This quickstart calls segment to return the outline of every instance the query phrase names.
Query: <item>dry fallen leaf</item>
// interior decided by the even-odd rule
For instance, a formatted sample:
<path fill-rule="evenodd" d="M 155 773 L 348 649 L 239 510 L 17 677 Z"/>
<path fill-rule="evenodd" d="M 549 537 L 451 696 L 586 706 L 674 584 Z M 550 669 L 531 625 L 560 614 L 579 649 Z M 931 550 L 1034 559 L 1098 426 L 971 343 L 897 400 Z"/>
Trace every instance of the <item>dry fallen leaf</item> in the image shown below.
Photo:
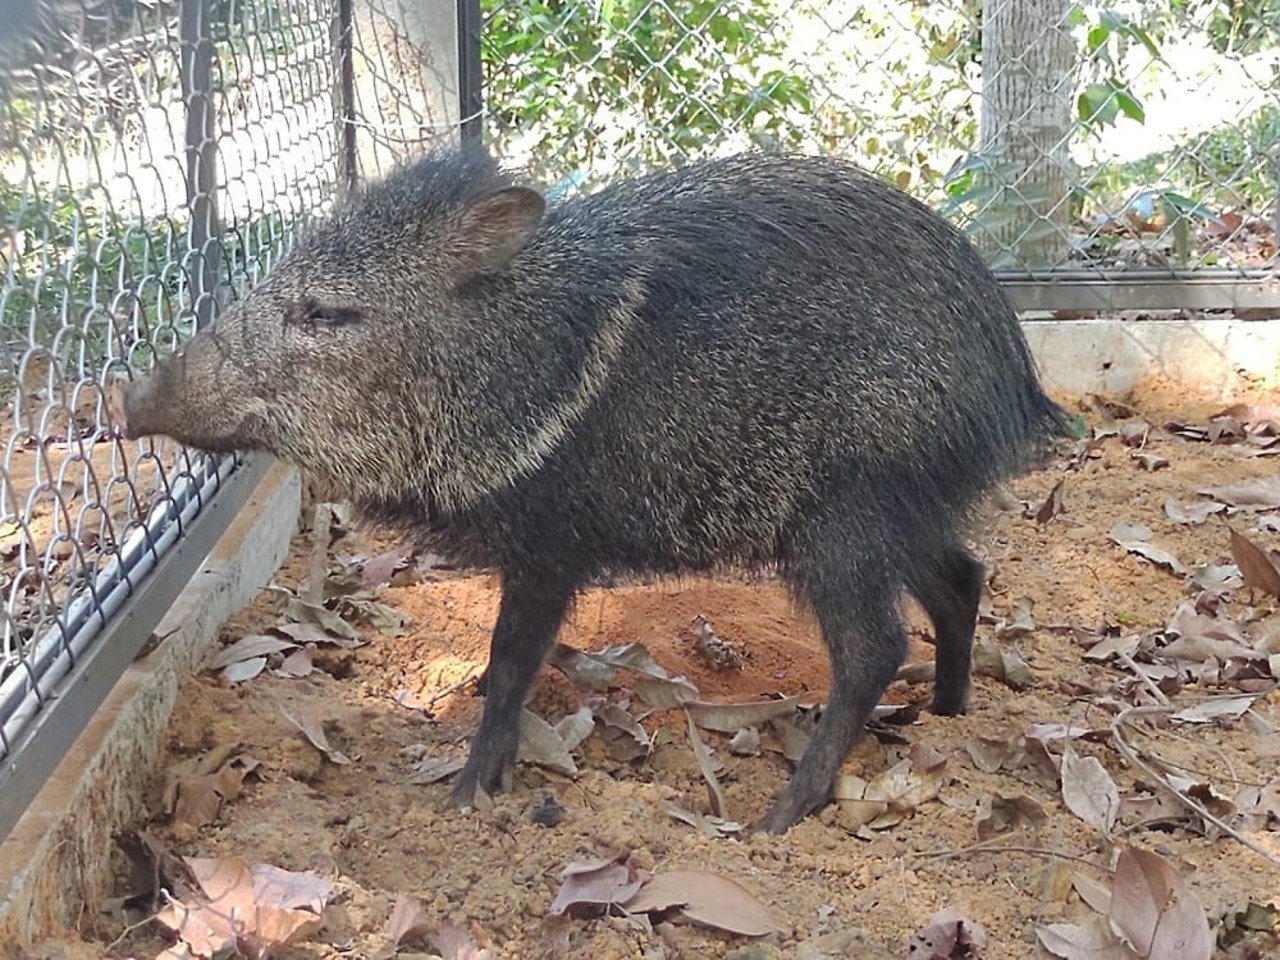
<path fill-rule="evenodd" d="M 634 896 L 648 876 L 644 871 L 639 871 L 628 864 L 611 859 L 569 863 L 561 871 L 561 886 L 549 909 L 549 913 L 554 916 L 569 912 L 582 913 L 581 908 L 587 908 L 587 914 L 599 914 L 615 904 L 622 904 Z"/>
<path fill-rule="evenodd" d="M 310 675 L 314 671 L 313 649 L 309 647 L 303 647 L 295 650 L 285 658 L 276 673 L 291 678 L 303 678 Z"/>
<path fill-rule="evenodd" d="M 673 818 L 697 828 L 705 835 L 711 838 L 716 838 L 741 834 L 743 828 L 740 823 L 713 816 L 707 816 L 697 812 L 675 807 L 666 807 L 665 812 Z"/>
<path fill-rule="evenodd" d="M 335 636 L 327 632 L 320 626 L 314 623 L 306 622 L 281 623 L 270 628 L 274 631 L 288 636 L 298 644 L 308 644 L 337 646 L 344 649 L 356 649 L 364 644 L 358 637 Z"/>
<path fill-rule="evenodd" d="M 574 713 L 567 715 L 557 722 L 554 727 L 555 731 L 562 741 L 566 749 L 571 751 L 577 748 L 595 730 L 595 716 L 589 707 L 584 706 Z"/>
<path fill-rule="evenodd" d="M 1168 467 L 1171 463 L 1167 459 L 1158 455 L 1142 451 L 1135 451 L 1130 454 L 1132 460 L 1137 461 L 1140 466 L 1145 470 L 1153 472 L 1159 469 Z"/>
<path fill-rule="evenodd" d="M 1280 572 L 1267 554 L 1245 536 L 1229 526 L 1230 550 L 1246 586 L 1250 590 L 1257 590 L 1280 599 Z"/>
<path fill-rule="evenodd" d="M 784 931 L 766 906 L 737 882 L 714 873 L 696 870 L 673 870 L 651 876 L 622 907 L 629 913 L 661 913 L 676 907 L 691 921 L 739 935 L 757 937 Z"/>
<path fill-rule="evenodd" d="M 1078 924 L 1057 923 L 1045 925 L 1035 925 L 1036 935 L 1042 946 L 1056 957 L 1066 960 L 1139 960 L 1131 950 L 1123 944 L 1111 929 L 1106 918 L 1101 916 L 1093 916 Z"/>
<path fill-rule="evenodd" d="M 686 714 L 691 747 L 703 778 L 707 785 L 711 811 L 717 817 L 728 818 L 727 806 L 722 789 L 717 778 L 717 765 L 709 749 L 698 734 L 696 725 L 691 715 Z"/>
<path fill-rule="evenodd" d="M 526 709 L 521 712 L 517 761 L 535 764 L 568 776 L 576 776 L 578 769 L 564 740 L 557 729 L 535 714 Z"/>
<path fill-rule="evenodd" d="M 1034 517 L 1037 524 L 1045 524 L 1063 511 L 1063 491 L 1065 481 L 1059 480 L 1045 500 L 1037 510 Z"/>
<path fill-rule="evenodd" d="M 394 946 L 424 946 L 433 925 L 421 904 L 415 897 L 402 894 L 397 901 L 387 925 L 386 934 Z"/>
<path fill-rule="evenodd" d="M 388 584 L 397 573 L 409 567 L 412 559 L 409 551 L 403 548 L 396 548 L 360 562 L 362 585 L 367 588 L 376 588 Z"/>
<path fill-rule="evenodd" d="M 759 731 L 754 727 L 744 727 L 736 732 L 727 745 L 728 751 L 736 756 L 759 756 L 761 751 L 761 741 Z"/>
<path fill-rule="evenodd" d="M 975 825 L 978 839 L 982 840 L 1026 826 L 1037 827 L 1047 822 L 1048 817 L 1043 808 L 1032 798 L 1023 794 L 996 794 L 982 797 L 975 818 Z"/>
<path fill-rule="evenodd" d="M 1096 912 L 1105 915 L 1110 912 L 1111 902 L 1111 887 L 1083 873 L 1072 873 L 1071 884 L 1083 901 Z"/>
<path fill-rule="evenodd" d="M 683 704 L 685 710 L 697 725 L 705 729 L 723 733 L 733 733 L 744 727 L 761 725 L 775 718 L 788 716 L 794 713 L 801 700 L 799 696 L 781 699 L 738 703 L 709 703 L 698 701 L 691 701 Z"/>
<path fill-rule="evenodd" d="M 1227 509 L 1227 505 L 1213 500 L 1188 504 L 1180 502 L 1172 498 L 1168 498 L 1164 502 L 1163 508 L 1167 517 L 1175 523 L 1187 525 L 1196 525 L 1205 523 L 1209 516 L 1223 512 Z"/>
<path fill-rule="evenodd" d="M 265 635 L 248 635 L 220 650 L 209 662 L 209 669 L 215 671 L 245 661 L 257 658 L 265 659 L 269 655 L 294 648 L 297 643 Z"/>
<path fill-rule="evenodd" d="M 807 749 L 812 737 L 789 718 L 775 718 L 769 722 L 769 726 L 777 738 L 783 756 L 792 763 L 798 763 L 801 757 Z"/>
<path fill-rule="evenodd" d="M 465 760 L 454 758 L 435 758 L 427 757 L 419 761 L 414 765 L 412 774 L 407 782 L 411 784 L 420 785 L 435 783 L 451 777 L 465 766 Z"/>
<path fill-rule="evenodd" d="M 957 910 L 948 908 L 936 912 L 925 925 L 914 932 L 908 943 L 907 960 L 981 960 L 982 950 L 987 944 L 986 933 L 982 926 L 974 923 Z"/>
<path fill-rule="evenodd" d="M 247 946 L 262 957 L 282 946 L 298 942 L 320 929 L 322 911 L 334 893 L 332 884 L 315 873 L 296 873 L 265 864 L 249 864 L 238 858 L 189 858 L 184 858 L 204 894 L 199 903 L 173 902 L 155 918 L 189 945 L 198 956 L 212 956 L 221 951 Z"/>
<path fill-rule="evenodd" d="M 1081 757 L 1074 751 L 1069 740 L 1064 745 L 1061 770 L 1062 796 L 1067 807 L 1081 819 L 1108 835 L 1115 823 L 1120 803 L 1119 792 L 1113 780 L 1099 761 L 1093 757 Z"/>
<path fill-rule="evenodd" d="M 1231 484 L 1200 489 L 1198 493 L 1208 496 L 1220 502 L 1237 507 L 1274 509 L 1280 506 L 1280 475 L 1270 475 L 1262 478 Z"/>
<path fill-rule="evenodd" d="M 1253 696 L 1233 696 L 1208 698 L 1169 715 L 1171 720 L 1192 723 L 1208 723 L 1216 719 L 1225 718 L 1237 719 L 1249 709 L 1257 698 Z"/>
<path fill-rule="evenodd" d="M 944 764 L 939 764 L 918 769 L 911 758 L 906 758 L 868 781 L 856 775 L 840 775 L 833 789 L 833 798 L 837 803 L 839 824 L 851 832 L 886 829 L 912 816 L 917 807 L 938 796 L 944 777 Z"/>
<path fill-rule="evenodd" d="M 411 618 L 402 611 L 390 606 L 362 596 L 344 596 L 336 603 L 340 612 L 352 621 L 366 623 L 389 637 L 400 637 L 407 633 L 412 623 Z"/>
<path fill-rule="evenodd" d="M 252 659 L 234 662 L 225 668 L 222 675 L 225 681 L 230 684 L 245 682 L 259 676 L 265 668 L 267 663 L 267 657 L 256 657 Z"/>
<path fill-rule="evenodd" d="M 1117 858 L 1109 918 L 1113 926 L 1141 957 L 1187 960 L 1210 960 L 1215 942 L 1204 908 L 1165 859 L 1152 852 L 1134 847 L 1125 847 Z"/>
<path fill-rule="evenodd" d="M 295 623 L 315 625 L 331 636 L 358 643 L 361 639 L 356 629 L 339 615 L 319 604 L 310 602 L 294 597 L 289 600 L 284 611 L 284 616 Z"/>
<path fill-rule="evenodd" d="M 465 928 L 446 921 L 434 938 L 435 946 L 439 953 L 441 960 L 491 960 L 491 951 L 477 943 L 471 932 Z"/>
<path fill-rule="evenodd" d="M 1112 527 L 1109 535 L 1112 542 L 1129 552 L 1142 557 L 1156 565 L 1165 567 L 1181 575 L 1187 575 L 1188 571 L 1178 558 L 1169 551 L 1151 542 L 1152 532 L 1149 527 L 1141 524 L 1128 524 L 1120 523 Z"/>
<path fill-rule="evenodd" d="M 974 640 L 972 667 L 974 675 L 990 677 L 1004 683 L 1012 689 L 1019 690 L 1033 686 L 1035 681 L 1028 664 L 1015 651 L 1003 648 L 989 638 L 979 637 Z"/>
<path fill-rule="evenodd" d="M 335 764 L 344 765 L 353 762 L 344 754 L 330 745 L 321 723 L 306 715 L 300 720 L 281 708 L 282 715 L 318 750 L 328 759 Z"/>

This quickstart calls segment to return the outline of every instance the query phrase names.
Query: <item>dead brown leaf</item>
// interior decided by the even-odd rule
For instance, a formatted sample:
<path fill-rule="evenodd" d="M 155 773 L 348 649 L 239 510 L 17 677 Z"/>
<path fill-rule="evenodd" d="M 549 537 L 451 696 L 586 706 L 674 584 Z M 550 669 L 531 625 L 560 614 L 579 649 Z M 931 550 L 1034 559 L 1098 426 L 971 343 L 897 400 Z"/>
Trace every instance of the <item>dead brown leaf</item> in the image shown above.
<path fill-rule="evenodd" d="M 308 716 L 304 715 L 301 719 L 295 718 L 281 707 L 281 713 L 304 737 L 311 744 L 333 763 L 340 765 L 345 765 L 353 762 L 345 754 L 331 746 L 324 731 L 322 723 Z"/>
<path fill-rule="evenodd" d="M 1231 484 L 1200 489 L 1196 492 L 1234 507 L 1255 509 L 1260 508 L 1271 509 L 1280 508 L 1280 475 L 1272 475 L 1265 477 Z"/>
<path fill-rule="evenodd" d="M 1215 942 L 1204 908 L 1165 859 L 1152 852 L 1134 847 L 1125 847 L 1120 854 L 1116 865 L 1109 918 L 1114 927 L 1141 957 L 1156 958 L 1177 957 L 1187 960 L 1210 960 Z"/>
<path fill-rule="evenodd" d="M 1036 523 L 1042 525 L 1047 523 L 1064 510 L 1063 493 L 1065 481 L 1059 480 L 1033 516 Z"/>
<path fill-rule="evenodd" d="M 575 776 L 578 771 L 567 744 L 557 729 L 529 710 L 523 709 L 520 716 L 518 761 L 535 764 L 568 776 Z"/>
<path fill-rule="evenodd" d="M 291 622 L 316 626 L 332 637 L 357 643 L 362 642 L 359 634 L 353 626 L 336 613 L 317 603 L 303 600 L 295 596 L 287 602 L 283 615 Z"/>
<path fill-rule="evenodd" d="M 199 956 L 212 956 L 221 951 L 238 949 L 260 957 L 310 936 L 321 927 L 321 914 L 333 893 L 333 885 L 315 873 L 295 873 L 265 864 L 250 864 L 238 858 L 184 858 L 203 894 L 195 904 L 175 900 L 155 919 L 176 934 Z"/>
<path fill-rule="evenodd" d="M 984 928 L 970 920 L 957 910 L 946 908 L 935 913 L 925 925 L 915 931 L 908 942 L 907 957 L 911 960 L 980 960 L 988 941 Z"/>
<path fill-rule="evenodd" d="M 1166 516 L 1175 523 L 1187 525 L 1196 525 L 1205 523 L 1209 516 L 1227 511 L 1227 505 L 1213 500 L 1187 504 L 1172 498 L 1168 498 L 1164 501 L 1163 508 Z"/>
<path fill-rule="evenodd" d="M 1064 743 L 1061 768 L 1062 796 L 1067 807 L 1078 817 L 1106 834 L 1110 834 L 1119 809 L 1120 799 L 1116 785 L 1101 763 L 1095 757 L 1082 757 L 1076 754 L 1069 740 Z"/>
<path fill-rule="evenodd" d="M 426 912 L 417 898 L 402 894 L 397 900 L 386 928 L 386 936 L 396 947 L 411 946 L 425 946 L 427 938 L 433 926 Z"/>
<path fill-rule="evenodd" d="M 636 869 L 628 862 L 621 862 L 615 859 L 569 863 L 560 872 L 561 886 L 549 909 L 550 915 L 598 915 L 616 904 L 621 905 L 633 897 L 648 877 L 648 873 Z"/>
<path fill-rule="evenodd" d="M 242 662 L 261 657 L 264 661 L 270 655 L 294 648 L 297 643 L 265 635 L 247 635 L 220 650 L 210 661 L 208 669 L 215 671 Z"/>
<path fill-rule="evenodd" d="M 779 699 L 738 703 L 712 703 L 693 701 L 683 704 L 685 710 L 699 727 L 721 733 L 733 733 L 744 727 L 762 725 L 776 718 L 793 715 L 801 700 L 800 696 Z"/>
<path fill-rule="evenodd" d="M 436 948 L 442 960 L 491 960 L 492 954 L 490 950 L 477 943 L 473 932 L 459 925 L 446 921 L 434 938 Z"/>
<path fill-rule="evenodd" d="M 1106 917 L 1093 916 L 1078 924 L 1059 923 L 1044 925 L 1036 925 L 1036 935 L 1042 946 L 1056 957 L 1066 960 L 1138 960 L 1135 955 L 1113 932 Z"/>
<path fill-rule="evenodd" d="M 1035 681 L 1028 664 L 1013 650 L 1003 648 L 989 638 L 980 637 L 975 639 L 973 650 L 973 671 L 975 675 L 991 677 L 1016 690 L 1025 689 L 1034 685 Z"/>
<path fill-rule="evenodd" d="M 622 907 L 629 913 L 663 913 L 672 909 L 679 909 L 683 916 L 694 922 L 742 936 L 759 937 L 784 931 L 782 927 L 763 903 L 734 880 L 710 872 L 697 870 L 674 870 L 652 875 Z"/>
<path fill-rule="evenodd" d="M 979 803 L 975 819 L 975 826 L 978 839 L 982 840 L 1018 829 L 1023 826 L 1039 827 L 1048 821 L 1048 816 L 1042 807 L 1032 798 L 1023 794 L 997 794 L 983 797 Z"/>
<path fill-rule="evenodd" d="M 718 817 L 728 818 L 727 805 L 717 775 L 718 766 L 710 751 L 697 732 L 697 727 L 691 714 L 686 714 L 691 747 L 703 778 L 707 785 L 711 812 Z"/>
<path fill-rule="evenodd" d="M 1128 552 L 1140 556 L 1158 566 L 1165 567 L 1180 575 L 1186 575 L 1188 571 L 1178 558 L 1168 550 L 1152 542 L 1150 528 L 1140 524 L 1117 524 L 1110 530 L 1110 540 Z"/>
<path fill-rule="evenodd" d="M 1229 526 L 1230 550 L 1247 588 L 1251 590 L 1257 590 L 1280 599 L 1280 572 L 1270 558 L 1255 543 Z"/>
<path fill-rule="evenodd" d="M 309 646 L 296 649 L 283 660 L 277 672 L 280 675 L 292 678 L 303 678 L 310 675 L 314 671 L 313 648 Z"/>

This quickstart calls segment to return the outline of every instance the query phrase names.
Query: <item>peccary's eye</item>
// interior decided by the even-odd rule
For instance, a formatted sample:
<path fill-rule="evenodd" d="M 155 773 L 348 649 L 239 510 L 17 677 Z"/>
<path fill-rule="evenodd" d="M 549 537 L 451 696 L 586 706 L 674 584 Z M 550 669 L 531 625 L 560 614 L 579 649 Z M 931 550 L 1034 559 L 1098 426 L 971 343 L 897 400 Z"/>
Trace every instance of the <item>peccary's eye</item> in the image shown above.
<path fill-rule="evenodd" d="M 360 321 L 360 312 L 354 308 L 330 306 L 309 302 L 304 302 L 293 307 L 286 312 L 286 323 L 299 325 L 309 329 L 321 327 L 336 327 L 354 324 Z"/>

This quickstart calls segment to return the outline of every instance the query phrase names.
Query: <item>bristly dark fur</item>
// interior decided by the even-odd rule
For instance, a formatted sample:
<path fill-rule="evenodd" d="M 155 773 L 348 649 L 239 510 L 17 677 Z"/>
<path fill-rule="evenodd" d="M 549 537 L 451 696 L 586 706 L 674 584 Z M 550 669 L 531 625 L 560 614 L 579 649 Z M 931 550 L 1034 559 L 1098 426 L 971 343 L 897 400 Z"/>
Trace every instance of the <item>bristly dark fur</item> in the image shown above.
<path fill-rule="evenodd" d="M 428 156 L 354 195 L 203 341 L 193 340 L 180 373 L 162 370 L 129 415 L 198 446 L 260 446 L 344 487 L 368 516 L 401 529 L 462 563 L 500 569 L 505 587 L 487 675 L 487 709 L 455 796 L 502 787 L 514 761 L 520 704 L 575 592 L 613 573 L 682 574 L 733 566 L 774 566 L 821 623 L 834 667 L 831 701 L 812 747 L 761 826 L 780 831 L 825 801 L 836 770 L 905 653 L 896 602 L 906 590 L 923 604 L 938 632 L 935 710 L 963 710 L 982 571 L 960 541 L 971 510 L 994 485 L 1022 470 L 1043 439 L 1065 433 L 1067 417 L 1043 393 L 1013 309 L 984 262 L 959 232 L 920 203 L 838 159 L 745 155 L 631 179 L 544 211 L 537 196 L 516 190 L 484 152 L 457 150 Z M 302 301 L 360 321 L 301 333 L 276 318 Z"/>

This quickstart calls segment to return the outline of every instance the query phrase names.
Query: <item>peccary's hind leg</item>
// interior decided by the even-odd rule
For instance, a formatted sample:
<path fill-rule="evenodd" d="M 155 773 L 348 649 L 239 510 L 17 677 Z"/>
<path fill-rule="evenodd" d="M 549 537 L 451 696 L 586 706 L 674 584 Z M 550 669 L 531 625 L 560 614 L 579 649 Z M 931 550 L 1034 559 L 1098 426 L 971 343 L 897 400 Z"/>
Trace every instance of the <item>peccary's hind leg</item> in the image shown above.
<path fill-rule="evenodd" d="M 963 712 L 967 704 L 970 680 L 972 645 L 983 580 L 983 567 L 965 548 L 950 544 L 935 555 L 935 560 L 907 586 L 933 622 L 935 634 L 935 680 L 932 710 L 936 714 L 951 715 Z"/>
<path fill-rule="evenodd" d="M 779 834 L 827 802 L 840 767 L 905 656 L 906 638 L 897 610 L 897 585 L 889 582 L 884 570 L 869 570 L 855 564 L 853 550 L 841 548 L 839 560 L 828 552 L 818 568 L 806 570 L 792 580 L 797 593 L 811 606 L 819 622 L 832 665 L 832 690 L 817 728 L 788 785 L 753 828 Z"/>
<path fill-rule="evenodd" d="M 452 801 L 461 806 L 472 805 L 478 787 L 491 794 L 508 789 L 518 747 L 520 714 L 529 688 L 559 629 L 574 591 L 573 584 L 536 578 L 507 576 L 504 580 L 500 608 L 491 641 L 489 663 L 484 674 L 486 684 L 484 709 L 467 761 L 452 792 Z"/>

